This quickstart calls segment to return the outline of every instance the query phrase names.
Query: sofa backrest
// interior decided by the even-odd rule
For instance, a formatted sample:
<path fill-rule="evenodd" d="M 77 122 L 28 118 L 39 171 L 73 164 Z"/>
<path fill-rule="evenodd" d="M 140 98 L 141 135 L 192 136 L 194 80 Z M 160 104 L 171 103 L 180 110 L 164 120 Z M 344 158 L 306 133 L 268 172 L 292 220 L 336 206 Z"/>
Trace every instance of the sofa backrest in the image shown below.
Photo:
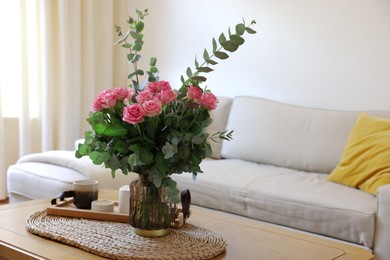
<path fill-rule="evenodd" d="M 229 115 L 226 128 L 234 131 L 232 141 L 223 141 L 221 151 L 222 158 L 237 158 L 260 163 L 264 163 L 306 171 L 326 173 L 330 173 L 339 162 L 350 132 L 354 125 L 356 119 L 360 112 L 327 110 L 323 109 L 308 108 L 285 104 L 256 97 L 239 96 L 234 99 Z M 376 112 L 363 111 L 370 115 L 390 118 L 390 111 Z"/>
<path fill-rule="evenodd" d="M 228 97 L 218 97 L 219 101 L 219 102 L 216 109 L 211 111 L 210 115 L 213 121 L 212 122 L 206 129 L 206 132 L 210 134 L 211 135 L 218 132 L 222 132 L 226 130 L 226 127 L 228 116 L 231 106 L 233 99 Z M 210 144 L 212 149 L 212 153 L 211 157 L 216 159 L 220 159 L 221 157 L 221 152 L 220 154 L 222 142 L 221 140 L 216 140 L 216 142 L 210 140 Z"/>

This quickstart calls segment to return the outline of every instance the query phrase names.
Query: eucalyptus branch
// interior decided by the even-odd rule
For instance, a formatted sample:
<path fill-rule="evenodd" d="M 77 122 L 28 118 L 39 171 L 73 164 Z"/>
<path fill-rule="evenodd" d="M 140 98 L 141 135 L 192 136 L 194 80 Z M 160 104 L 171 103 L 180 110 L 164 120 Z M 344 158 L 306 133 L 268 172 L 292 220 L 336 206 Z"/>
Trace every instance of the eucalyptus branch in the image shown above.
<path fill-rule="evenodd" d="M 228 130 L 226 130 L 222 132 L 217 132 L 209 136 L 208 139 L 213 140 L 211 141 L 217 142 L 217 141 L 216 139 L 222 140 L 221 139 L 229 141 L 233 139 L 232 136 L 232 135 L 234 131 L 235 130 L 232 130 L 228 132 Z"/>
<path fill-rule="evenodd" d="M 207 49 L 204 49 L 203 56 L 204 62 L 200 65 L 195 57 L 195 72 L 193 72 L 189 66 L 186 71 L 187 80 L 185 80 L 184 76 L 181 76 L 181 80 L 183 85 L 182 87 L 186 87 L 190 84 L 198 85 L 208 79 L 204 76 L 200 76 L 200 73 L 208 73 L 213 71 L 214 69 L 209 66 L 212 65 L 216 65 L 219 63 L 213 59 L 215 57 L 221 60 L 226 60 L 229 56 L 225 51 L 231 52 L 235 52 L 245 41 L 243 37 L 242 37 L 245 33 L 254 34 L 257 32 L 250 27 L 257 23 L 254 19 L 247 27 L 244 21 L 236 25 L 235 28 L 236 31 L 233 35 L 229 27 L 228 34 L 229 38 L 228 40 L 223 32 L 219 37 L 217 42 L 215 38 L 212 39 L 212 52 L 211 57 Z M 219 42 L 220 46 L 218 47 Z"/>
<path fill-rule="evenodd" d="M 129 18 L 127 22 L 129 28 L 128 32 L 124 36 L 120 27 L 116 25 L 115 26 L 116 31 L 119 38 L 115 44 L 116 45 L 123 43 L 121 47 L 128 49 L 129 53 L 127 56 L 128 61 L 133 64 L 134 71 L 128 75 L 128 79 L 132 80 L 130 86 L 132 86 L 135 92 L 143 89 L 147 82 L 152 82 L 158 80 L 158 70 L 156 66 L 157 59 L 153 56 L 150 60 L 150 68 L 148 72 L 147 70 L 148 78 L 142 83 L 140 83 L 139 76 L 143 76 L 145 74 L 143 70 L 138 68 L 138 62 L 142 56 L 139 54 L 143 47 L 143 34 L 144 24 L 143 20 L 148 14 L 148 9 L 141 11 L 136 8 L 137 19 Z M 133 39 L 131 43 L 128 40 L 129 36 Z M 135 80 L 131 79 L 135 76 Z"/>

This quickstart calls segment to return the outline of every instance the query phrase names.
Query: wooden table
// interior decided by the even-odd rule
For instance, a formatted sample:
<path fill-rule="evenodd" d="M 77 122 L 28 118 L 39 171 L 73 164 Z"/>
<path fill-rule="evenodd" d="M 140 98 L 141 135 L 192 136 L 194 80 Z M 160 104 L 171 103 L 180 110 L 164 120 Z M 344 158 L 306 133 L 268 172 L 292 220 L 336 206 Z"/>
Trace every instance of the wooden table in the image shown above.
<path fill-rule="evenodd" d="M 273 225 L 231 214 L 193 206 L 192 213 L 189 223 L 206 228 L 224 237 L 228 243 L 226 252 L 215 259 L 315 259 L 374 259 L 373 255 L 362 248 L 325 239 L 315 236 L 293 231 Z M 31 234 L 25 228 L 26 219 L 35 212 L 43 210 L 51 204 L 49 199 L 37 200 L 0 206 L 0 259 L 104 259 L 100 257 L 70 246 Z M 99 198 L 117 200 L 118 191 L 100 191 Z"/>

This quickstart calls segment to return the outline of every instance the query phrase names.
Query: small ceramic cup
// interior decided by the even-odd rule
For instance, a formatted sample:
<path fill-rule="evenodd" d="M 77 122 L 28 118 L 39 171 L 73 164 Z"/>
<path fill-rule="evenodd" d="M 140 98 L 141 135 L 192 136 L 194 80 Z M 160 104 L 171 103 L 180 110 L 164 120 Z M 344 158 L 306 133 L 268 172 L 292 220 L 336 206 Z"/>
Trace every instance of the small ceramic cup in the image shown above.
<path fill-rule="evenodd" d="M 98 181 L 94 180 L 79 180 L 73 182 L 73 202 L 76 207 L 80 209 L 91 209 L 92 200 L 93 201 L 98 199 Z"/>

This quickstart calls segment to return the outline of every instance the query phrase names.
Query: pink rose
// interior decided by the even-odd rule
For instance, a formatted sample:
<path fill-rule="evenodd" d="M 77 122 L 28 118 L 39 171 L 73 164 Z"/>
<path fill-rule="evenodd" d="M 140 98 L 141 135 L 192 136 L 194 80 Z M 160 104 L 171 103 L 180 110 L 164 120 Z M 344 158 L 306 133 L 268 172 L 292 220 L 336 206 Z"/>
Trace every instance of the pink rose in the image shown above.
<path fill-rule="evenodd" d="M 101 93 L 102 105 L 103 108 L 109 108 L 116 105 L 117 99 L 117 95 L 111 90 L 106 90 Z"/>
<path fill-rule="evenodd" d="M 158 92 L 158 82 L 151 82 L 146 86 L 145 90 L 150 91 L 150 93 L 155 94 Z"/>
<path fill-rule="evenodd" d="M 158 81 L 157 83 L 158 87 L 158 91 L 164 91 L 162 90 L 167 91 L 172 89 L 172 88 L 169 83 L 170 82 L 164 81 Z"/>
<path fill-rule="evenodd" d="M 157 96 L 157 97 L 161 102 L 163 104 L 168 104 L 174 100 L 175 100 L 176 96 L 176 94 L 174 90 L 172 89 L 168 90 L 164 90 L 160 91 L 160 92 Z"/>
<path fill-rule="evenodd" d="M 143 121 L 144 119 L 144 111 L 141 105 L 137 103 L 124 107 L 123 112 L 123 116 L 122 120 L 126 122 L 134 125 Z"/>
<path fill-rule="evenodd" d="M 132 93 L 133 95 L 133 90 L 129 88 L 125 87 L 116 87 L 114 90 L 114 92 L 117 96 L 117 100 L 131 99 Z"/>
<path fill-rule="evenodd" d="M 96 112 L 99 111 L 100 111 L 104 108 L 102 107 L 103 101 L 101 95 L 100 95 L 96 97 L 93 103 L 92 107 L 92 111 Z"/>
<path fill-rule="evenodd" d="M 136 101 L 140 104 L 144 103 L 144 102 L 152 99 L 153 97 L 152 93 L 147 89 L 142 90 L 144 91 L 139 92 L 137 96 L 136 97 Z"/>
<path fill-rule="evenodd" d="M 194 102 L 199 102 L 202 96 L 203 92 L 199 87 L 192 85 L 188 87 L 187 97 L 191 100 L 196 101 Z"/>
<path fill-rule="evenodd" d="M 142 104 L 142 108 L 143 106 L 145 116 L 152 117 L 157 115 L 161 113 L 162 109 L 162 105 L 160 101 L 158 100 L 147 100 Z"/>
<path fill-rule="evenodd" d="M 170 82 L 164 81 L 158 81 L 156 82 L 150 82 L 145 89 L 149 90 L 152 94 L 156 94 L 163 90 L 165 91 L 170 90 L 172 89 L 169 83 Z"/>
<path fill-rule="evenodd" d="M 209 91 L 205 93 L 204 93 L 201 98 L 201 106 L 209 110 L 212 110 L 216 108 L 217 106 L 218 101 L 217 97 L 211 92 Z"/>

